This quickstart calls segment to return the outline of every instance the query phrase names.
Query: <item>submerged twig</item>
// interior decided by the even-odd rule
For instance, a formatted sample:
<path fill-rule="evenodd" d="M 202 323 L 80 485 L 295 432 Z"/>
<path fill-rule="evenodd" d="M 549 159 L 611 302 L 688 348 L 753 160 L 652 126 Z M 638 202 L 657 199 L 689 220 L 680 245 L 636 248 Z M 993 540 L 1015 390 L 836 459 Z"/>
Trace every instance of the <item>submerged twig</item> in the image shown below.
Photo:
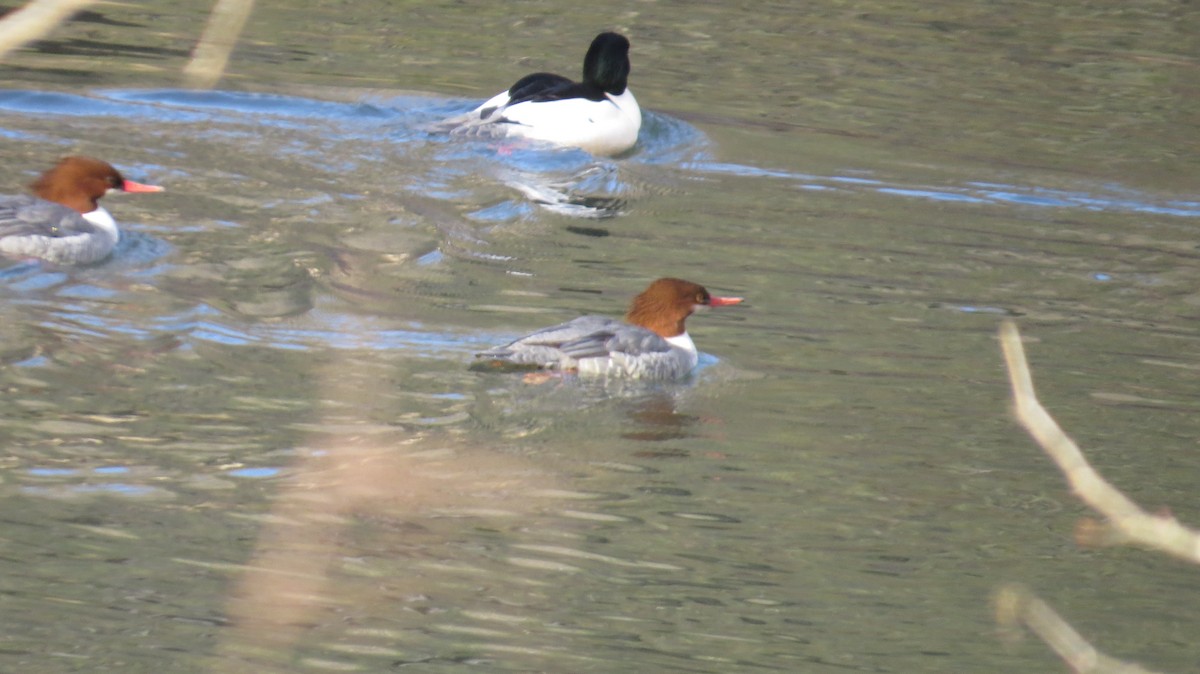
<path fill-rule="evenodd" d="M 1006 321 L 1000 327 L 1000 340 L 1008 368 L 1013 392 L 1015 413 L 1019 421 L 1063 472 L 1074 493 L 1088 505 L 1105 518 L 1103 523 L 1084 522 L 1079 531 L 1082 541 L 1096 545 L 1105 544 L 1132 543 L 1160 550 L 1194 563 L 1200 563 L 1200 533 L 1182 525 L 1168 513 L 1150 515 L 1103 478 L 1087 461 L 1080 449 L 1037 400 L 1020 336 L 1014 323 Z"/>
<path fill-rule="evenodd" d="M 12 12 L 0 20 L 0 61 L 13 51 L 28 43 L 43 37 L 80 9 L 92 3 L 96 0 L 32 0 L 27 5 Z"/>
<path fill-rule="evenodd" d="M 1151 674 L 1151 670 L 1147 670 L 1139 665 L 1115 659 L 1098 651 L 1048 605 L 1024 586 L 1012 584 L 1001 587 L 994 596 L 994 601 L 997 621 L 1003 628 L 1014 629 L 1020 624 L 1024 624 L 1054 650 L 1073 671 L 1082 674 Z"/>

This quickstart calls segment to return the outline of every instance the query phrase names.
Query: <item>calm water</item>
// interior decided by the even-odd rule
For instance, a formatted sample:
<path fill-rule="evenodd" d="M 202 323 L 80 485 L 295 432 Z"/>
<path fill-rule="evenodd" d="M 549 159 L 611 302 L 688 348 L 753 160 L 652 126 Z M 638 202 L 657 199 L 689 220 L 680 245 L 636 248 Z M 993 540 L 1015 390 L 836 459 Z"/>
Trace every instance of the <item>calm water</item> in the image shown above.
<path fill-rule="evenodd" d="M 1070 535 L 1083 510 L 1007 412 L 1007 388 L 994 335 L 1001 317 L 1019 319 L 1043 399 L 1106 475 L 1142 503 L 1194 523 L 1200 288 L 1196 38 L 1200 13 L 1172 2 L 1071 10 L 1055 3 L 836 5 L 624 2 L 605 15 L 565 3 L 272 3 L 258 8 L 219 92 L 181 91 L 178 74 L 209 8 L 155 1 L 140 7 L 100 6 L 0 68 L 0 149 L 7 191 L 16 191 L 57 156 L 78 151 L 111 159 L 131 178 L 168 186 L 165 194 L 113 196 L 105 203 L 128 230 L 115 258 L 76 270 L 9 261 L 0 270 L 0 580 L 0 671 L 270 671 L 823 672 L 998 672 L 1060 668 L 1036 640 L 1006 646 L 996 636 L 987 601 L 1000 582 L 1027 582 L 1108 652 L 1169 671 L 1195 665 L 1197 571 L 1141 550 L 1078 550 Z M 535 384 L 465 369 L 474 350 L 585 312 L 617 314 L 651 278 L 677 274 L 749 302 L 696 317 L 688 325 L 704 355 L 697 375 L 681 384 L 605 387 L 564 380 Z M 574 74 L 589 38 L 610 27 L 632 38 L 633 88 L 648 115 L 638 148 L 627 158 L 600 161 L 581 152 L 453 141 L 422 130 L 537 69 Z"/>

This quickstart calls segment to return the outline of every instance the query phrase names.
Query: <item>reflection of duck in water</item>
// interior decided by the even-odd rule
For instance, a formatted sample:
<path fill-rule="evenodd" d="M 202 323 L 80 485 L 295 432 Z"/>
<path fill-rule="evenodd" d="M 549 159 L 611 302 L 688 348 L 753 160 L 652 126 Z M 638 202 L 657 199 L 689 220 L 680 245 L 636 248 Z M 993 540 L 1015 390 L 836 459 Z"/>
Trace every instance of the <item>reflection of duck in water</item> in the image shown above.
<path fill-rule="evenodd" d="M 636 143 L 641 124 L 641 111 L 633 95 L 627 88 L 627 78 L 630 72 L 629 41 L 617 33 L 606 32 L 595 36 L 585 57 L 582 82 L 576 82 L 556 74 L 541 72 L 524 76 L 506 91 L 496 95 L 471 112 L 446 120 L 437 126 L 454 134 L 493 137 L 519 137 L 545 141 L 559 145 L 577 147 L 597 155 L 615 155 L 629 150 Z"/>
<path fill-rule="evenodd" d="M 685 327 L 685 319 L 697 310 L 740 303 L 742 298 L 712 296 L 703 286 L 676 278 L 663 278 L 655 281 L 633 300 L 624 322 L 601 316 L 585 316 L 531 333 L 512 342 L 477 354 L 479 365 L 501 367 L 508 366 L 575 371 L 582 375 L 653 379 L 676 379 L 689 373 L 698 364 L 698 352 Z"/>
<path fill-rule="evenodd" d="M 142 184 L 126 179 L 111 165 L 101 160 L 80 156 L 71 156 L 63 159 L 31 185 L 32 195 L 0 196 L 0 253 L 12 256 L 41 258 L 55 263 L 84 264 L 95 262 L 108 256 L 121 237 L 114 218 L 97 201 L 110 191 L 139 192 L 159 192 L 163 187 Z"/>

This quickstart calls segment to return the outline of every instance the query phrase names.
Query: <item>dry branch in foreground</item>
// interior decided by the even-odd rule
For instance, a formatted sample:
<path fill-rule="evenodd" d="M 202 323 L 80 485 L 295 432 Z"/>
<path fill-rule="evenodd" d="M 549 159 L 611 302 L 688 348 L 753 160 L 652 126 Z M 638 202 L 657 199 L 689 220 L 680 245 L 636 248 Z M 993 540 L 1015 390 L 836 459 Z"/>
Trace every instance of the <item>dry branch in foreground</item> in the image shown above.
<path fill-rule="evenodd" d="M 224 73 L 233 49 L 254 6 L 254 0 L 218 0 L 211 13 L 208 24 L 183 71 L 186 84 L 194 88 L 212 88 Z M 0 61 L 17 49 L 48 34 L 79 10 L 93 3 L 97 0 L 31 0 L 27 5 L 11 12 L 0 20 Z"/>
<path fill-rule="evenodd" d="M 0 20 L 0 60 L 4 59 L 11 52 L 30 42 L 42 38 L 77 11 L 92 3 L 96 0 L 33 0 L 25 6 L 12 12 Z"/>
<path fill-rule="evenodd" d="M 218 0 L 210 15 L 209 21 L 193 53 L 192 58 L 185 67 L 183 73 L 187 86 L 194 88 L 209 89 L 217 83 L 225 71 L 230 55 L 240 36 L 254 5 L 254 0 Z"/>
<path fill-rule="evenodd" d="M 1013 391 L 1014 411 L 1018 420 L 1062 471 L 1076 496 L 1105 518 L 1103 522 L 1085 520 L 1077 530 L 1077 539 L 1092 545 L 1135 544 L 1162 551 L 1193 562 L 1200 562 L 1200 534 L 1180 524 L 1168 514 L 1151 515 L 1106 481 L 1087 461 L 1078 447 L 1037 400 L 1020 336 L 1014 323 L 1006 320 L 1000 327 L 999 335 Z M 1056 652 L 1073 671 L 1082 674 L 1150 674 L 1139 665 L 1118 660 L 1099 652 L 1043 601 L 1024 586 L 1008 585 L 999 589 L 994 596 L 997 620 L 1003 628 L 1024 624 Z"/>
<path fill-rule="evenodd" d="M 1084 523 L 1079 530 L 1080 537 L 1090 544 L 1135 544 L 1159 550 L 1194 563 L 1200 563 L 1200 533 L 1183 526 L 1169 514 L 1150 515 L 1104 479 L 1087 461 L 1078 447 L 1037 400 L 1020 336 L 1014 322 L 1006 321 L 1000 327 L 1000 338 L 1012 385 L 1015 414 L 1021 424 L 1060 468 L 1076 496 L 1105 518 L 1103 523 Z"/>

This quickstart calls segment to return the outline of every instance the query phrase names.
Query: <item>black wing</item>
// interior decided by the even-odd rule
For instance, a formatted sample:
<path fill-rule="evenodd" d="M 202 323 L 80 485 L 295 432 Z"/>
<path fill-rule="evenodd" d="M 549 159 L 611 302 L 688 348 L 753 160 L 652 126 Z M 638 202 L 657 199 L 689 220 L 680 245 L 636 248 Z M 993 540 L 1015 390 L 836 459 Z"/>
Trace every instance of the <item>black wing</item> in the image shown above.
<path fill-rule="evenodd" d="M 605 93 L 597 87 L 586 85 L 552 73 L 534 73 L 521 78 L 509 90 L 509 106 L 524 102 L 542 102 L 575 98 L 583 98 L 595 101 L 605 100 Z"/>

